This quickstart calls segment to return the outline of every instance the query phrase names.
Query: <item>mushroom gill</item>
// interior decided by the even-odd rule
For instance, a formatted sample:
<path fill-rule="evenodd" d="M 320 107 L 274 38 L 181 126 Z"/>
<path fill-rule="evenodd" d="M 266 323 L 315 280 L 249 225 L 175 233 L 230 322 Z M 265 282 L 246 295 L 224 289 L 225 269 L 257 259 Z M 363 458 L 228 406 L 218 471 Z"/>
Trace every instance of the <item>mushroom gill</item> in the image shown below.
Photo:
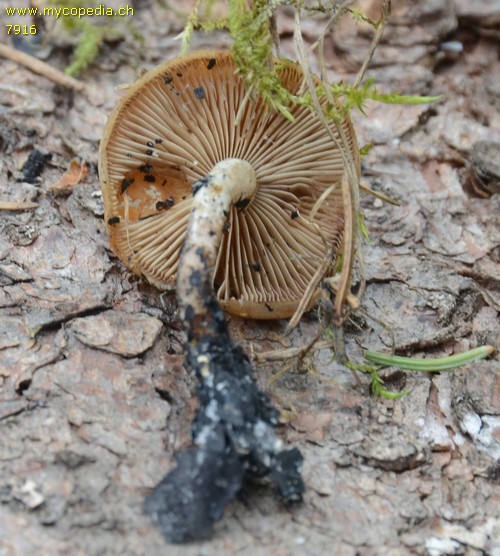
<path fill-rule="evenodd" d="M 221 306 L 230 313 L 253 318 L 286 318 L 293 314 L 307 286 L 331 244 L 341 247 L 344 224 L 340 183 L 344 170 L 342 154 L 333 144 L 330 133 L 339 138 L 333 122 L 329 133 L 309 107 L 297 105 L 290 108 L 294 121 L 269 110 L 261 98 L 248 101 L 241 110 L 247 91 L 229 52 L 199 52 L 169 62 L 147 74 L 129 89 L 108 122 L 101 147 L 100 170 L 106 209 L 106 221 L 113 248 L 127 266 L 161 289 L 175 285 L 179 256 L 192 203 L 191 185 L 206 176 L 217 163 L 230 157 L 247 161 L 256 172 L 257 188 L 251 199 L 245 199 L 230 208 L 214 274 L 214 286 Z M 284 86 L 293 93 L 298 92 L 303 80 L 302 70 L 292 62 L 280 60 L 280 78 Z M 350 121 L 345 118 L 341 124 L 357 163 L 359 158 L 355 136 Z M 320 196 L 332 186 L 333 191 L 323 199 L 313 218 L 311 212 Z"/>

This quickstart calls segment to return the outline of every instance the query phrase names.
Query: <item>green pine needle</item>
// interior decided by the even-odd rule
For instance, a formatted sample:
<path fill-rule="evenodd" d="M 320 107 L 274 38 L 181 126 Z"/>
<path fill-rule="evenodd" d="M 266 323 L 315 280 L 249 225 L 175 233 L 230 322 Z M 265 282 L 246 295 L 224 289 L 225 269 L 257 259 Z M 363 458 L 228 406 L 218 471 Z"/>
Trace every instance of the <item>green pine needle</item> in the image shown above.
<path fill-rule="evenodd" d="M 364 352 L 364 357 L 369 361 L 386 366 L 396 366 L 402 369 L 407 370 L 427 372 L 437 372 L 454 369 L 474 361 L 486 358 L 496 350 L 491 346 L 483 346 L 465 352 L 446 357 L 434 359 L 428 359 L 414 358 L 392 355 L 368 350 Z"/>

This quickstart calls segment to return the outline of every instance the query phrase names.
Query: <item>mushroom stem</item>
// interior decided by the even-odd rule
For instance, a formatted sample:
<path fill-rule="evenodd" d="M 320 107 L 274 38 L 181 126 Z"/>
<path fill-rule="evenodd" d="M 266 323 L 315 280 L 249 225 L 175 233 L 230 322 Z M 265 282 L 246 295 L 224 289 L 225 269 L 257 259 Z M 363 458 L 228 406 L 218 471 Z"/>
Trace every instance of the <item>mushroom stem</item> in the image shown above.
<path fill-rule="evenodd" d="M 181 312 L 181 317 L 188 329 L 189 340 L 195 335 L 203 335 L 203 330 L 212 326 L 214 304 L 218 307 L 216 299 L 212 292 L 212 275 L 215 265 L 224 227 L 232 205 L 242 202 L 246 206 L 256 191 L 256 175 L 254 169 L 247 161 L 238 159 L 225 159 L 214 166 L 211 172 L 193 185 L 193 204 L 188 225 L 186 237 L 180 257 L 177 281 L 177 296 Z"/>
<path fill-rule="evenodd" d="M 229 158 L 217 164 L 209 175 L 193 184 L 193 207 L 179 264 L 177 293 L 183 322 L 188 334 L 186 366 L 195 372 L 199 380 L 198 395 L 200 404 L 191 429 L 195 447 L 178 455 L 176 468 L 167 475 L 147 498 L 145 506 L 169 543 L 209 537 L 213 523 L 222 516 L 225 507 L 249 478 L 268 475 L 285 503 L 300 501 L 304 487 L 300 473 L 303 457 L 297 449 L 283 449 L 283 443 L 275 434 L 279 413 L 259 389 L 252 375 L 252 367 L 248 357 L 240 346 L 231 341 L 223 312 L 218 303 L 212 285 L 213 272 L 225 222 L 232 205 L 251 199 L 256 187 L 256 174 L 247 162 Z"/>

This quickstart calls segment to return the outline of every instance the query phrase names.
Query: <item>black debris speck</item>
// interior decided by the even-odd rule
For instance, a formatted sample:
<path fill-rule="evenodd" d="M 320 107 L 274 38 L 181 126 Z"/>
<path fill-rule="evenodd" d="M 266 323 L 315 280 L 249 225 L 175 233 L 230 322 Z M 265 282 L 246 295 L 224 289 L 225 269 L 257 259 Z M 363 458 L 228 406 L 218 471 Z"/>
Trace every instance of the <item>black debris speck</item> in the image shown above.
<path fill-rule="evenodd" d="M 164 76 L 164 83 L 166 84 L 170 84 L 173 80 L 174 79 L 170 76 L 166 76 L 165 78 Z"/>
<path fill-rule="evenodd" d="M 257 261 L 253 263 L 252 262 L 251 266 L 254 271 L 259 272 L 262 270 L 260 262 Z"/>
<path fill-rule="evenodd" d="M 293 210 L 291 213 L 291 216 L 292 220 L 293 220 L 299 217 L 299 212 L 297 210 Z"/>
<path fill-rule="evenodd" d="M 156 180 L 155 176 L 150 174 L 148 174 L 144 176 L 144 180 L 147 182 L 152 183 L 154 183 Z"/>
<path fill-rule="evenodd" d="M 149 164 L 144 164 L 139 167 L 139 169 L 140 171 L 147 174 L 153 171 L 153 166 Z"/>
<path fill-rule="evenodd" d="M 31 184 L 36 183 L 37 178 L 39 177 L 43 170 L 44 165 L 50 160 L 52 159 L 52 154 L 45 154 L 38 150 L 39 149 L 34 149 L 29 155 L 27 160 L 22 168 L 23 178 L 24 181 Z"/>
<path fill-rule="evenodd" d="M 273 312 L 274 310 L 270 305 L 266 303 L 265 306 L 268 310 L 269 312 Z"/>
<path fill-rule="evenodd" d="M 162 201 L 158 201 L 156 204 L 156 210 L 163 210 L 168 209 L 174 206 L 175 202 L 174 198 L 171 196 L 166 199 L 167 200 Z"/>
<path fill-rule="evenodd" d="M 208 63 L 207 65 L 207 69 L 210 70 L 216 65 L 216 60 L 215 58 L 211 58 Z"/>
<path fill-rule="evenodd" d="M 152 141 L 148 141 L 146 144 L 147 146 L 152 148 L 153 146 L 154 148 L 154 143 Z"/>
<path fill-rule="evenodd" d="M 121 188 L 121 192 L 122 194 L 126 191 L 128 187 L 134 183 L 134 178 L 129 178 L 131 179 L 125 178 L 122 181 Z"/>
<path fill-rule="evenodd" d="M 145 154 L 149 156 L 152 156 L 153 154 L 153 150 L 149 149 L 145 151 Z"/>
<path fill-rule="evenodd" d="M 206 258 L 205 248 L 203 247 L 197 247 L 195 251 L 196 255 L 201 259 L 199 260 L 205 260 Z"/>
<path fill-rule="evenodd" d="M 288 504 L 301 501 L 304 490 L 304 484 L 300 475 L 303 462 L 303 457 L 297 448 L 293 448 L 277 453 L 274 459 L 274 465 L 271 474 L 271 479 L 276 487 L 279 496 Z"/>
<path fill-rule="evenodd" d="M 193 184 L 192 189 L 193 195 L 195 195 L 202 187 L 206 187 L 209 181 L 210 177 L 211 176 L 207 175 L 197 181 Z"/>
<path fill-rule="evenodd" d="M 119 223 L 120 222 L 120 218 L 118 216 L 114 216 L 110 218 L 109 218 L 107 222 L 109 226 L 110 225 L 114 225 Z"/>
<path fill-rule="evenodd" d="M 164 140 L 160 138 L 156 138 L 155 141 L 156 144 L 161 144 L 163 141 Z"/>
<path fill-rule="evenodd" d="M 250 199 L 248 198 L 238 200 L 235 204 L 235 207 L 238 209 L 242 209 L 246 207 L 250 203 Z"/>
<path fill-rule="evenodd" d="M 197 99 L 201 100 L 205 98 L 205 93 L 204 88 L 200 86 L 194 89 L 194 93 Z"/>
<path fill-rule="evenodd" d="M 191 273 L 190 280 L 190 285 L 193 287 L 198 288 L 202 286 L 202 274 L 198 271 L 194 271 Z"/>

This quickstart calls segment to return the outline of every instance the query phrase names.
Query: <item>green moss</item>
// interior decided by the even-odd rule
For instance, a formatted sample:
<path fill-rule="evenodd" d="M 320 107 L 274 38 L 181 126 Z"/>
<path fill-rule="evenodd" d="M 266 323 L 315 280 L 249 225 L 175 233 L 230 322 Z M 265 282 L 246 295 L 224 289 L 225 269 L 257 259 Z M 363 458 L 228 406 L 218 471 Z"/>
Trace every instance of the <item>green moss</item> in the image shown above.
<path fill-rule="evenodd" d="M 278 74 L 279 67 L 274 63 L 272 34 L 270 24 L 270 19 L 279 4 L 284 3 L 277 0 L 255 0 L 252 8 L 248 7 L 246 0 L 230 0 L 229 19 L 229 31 L 234 40 L 232 48 L 233 55 L 236 64 L 251 93 L 258 93 L 272 109 L 280 111 L 289 119 L 293 119 L 288 107 L 292 104 L 299 102 L 299 99 L 282 86 Z"/>
<path fill-rule="evenodd" d="M 228 29 L 229 23 L 227 18 L 221 18 L 213 17 L 212 14 L 213 9 L 217 3 L 217 0 L 197 0 L 189 15 L 185 26 L 182 32 L 176 37 L 182 41 L 182 52 L 185 53 L 188 49 L 193 34 L 196 28 L 201 28 L 206 32 L 210 32 L 219 29 Z"/>
<path fill-rule="evenodd" d="M 197 0 L 189 16 L 184 30 L 178 37 L 182 39 L 184 52 L 188 49 L 194 30 L 199 28 L 207 32 L 216 29 L 226 29 L 233 39 L 232 52 L 239 72 L 247 84 L 249 96 L 260 95 L 271 109 L 282 112 L 286 117 L 293 119 L 289 107 L 298 103 L 306 105 L 314 110 L 315 106 L 311 91 L 306 90 L 299 96 L 294 95 L 282 86 L 278 76 L 279 64 L 275 59 L 271 22 L 278 7 L 282 5 L 287 5 L 311 14 L 321 13 L 330 15 L 348 13 L 356 21 L 363 21 L 378 30 L 383 21 L 373 21 L 357 9 L 341 8 L 334 2 L 319 2 L 315 5 L 298 0 L 255 0 L 252 4 L 246 0 L 229 0 L 229 18 L 213 18 L 212 13 L 217 0 Z M 342 82 L 331 84 L 321 84 L 316 87 L 316 95 L 320 98 L 326 96 L 335 99 L 335 103 L 327 103 L 324 109 L 324 115 L 328 118 L 339 122 L 354 109 L 363 112 L 367 100 L 372 100 L 389 104 L 420 104 L 433 102 L 442 98 L 401 95 L 396 93 L 381 93 L 369 78 L 364 84 L 355 86 Z"/>
<path fill-rule="evenodd" d="M 98 24 L 104 18 L 96 17 L 87 17 L 61 16 L 59 20 L 64 31 L 77 36 L 77 42 L 70 65 L 64 70 L 68 75 L 76 76 L 89 67 L 97 59 L 103 40 L 124 36 L 126 29 L 136 41 L 142 42 L 142 37 L 133 27 L 128 18 L 114 17 L 105 17 L 106 25 Z M 57 8 L 82 8 L 81 0 L 49 0 L 49 6 Z M 97 8 L 102 2 L 95 0 L 87 0 L 85 8 Z"/>
<path fill-rule="evenodd" d="M 81 26 L 79 39 L 77 46 L 74 51 L 71 64 L 67 67 L 65 71 L 68 75 L 75 76 L 77 75 L 87 68 L 98 56 L 100 44 L 102 39 L 102 35 L 96 27 L 84 21 Z"/>

